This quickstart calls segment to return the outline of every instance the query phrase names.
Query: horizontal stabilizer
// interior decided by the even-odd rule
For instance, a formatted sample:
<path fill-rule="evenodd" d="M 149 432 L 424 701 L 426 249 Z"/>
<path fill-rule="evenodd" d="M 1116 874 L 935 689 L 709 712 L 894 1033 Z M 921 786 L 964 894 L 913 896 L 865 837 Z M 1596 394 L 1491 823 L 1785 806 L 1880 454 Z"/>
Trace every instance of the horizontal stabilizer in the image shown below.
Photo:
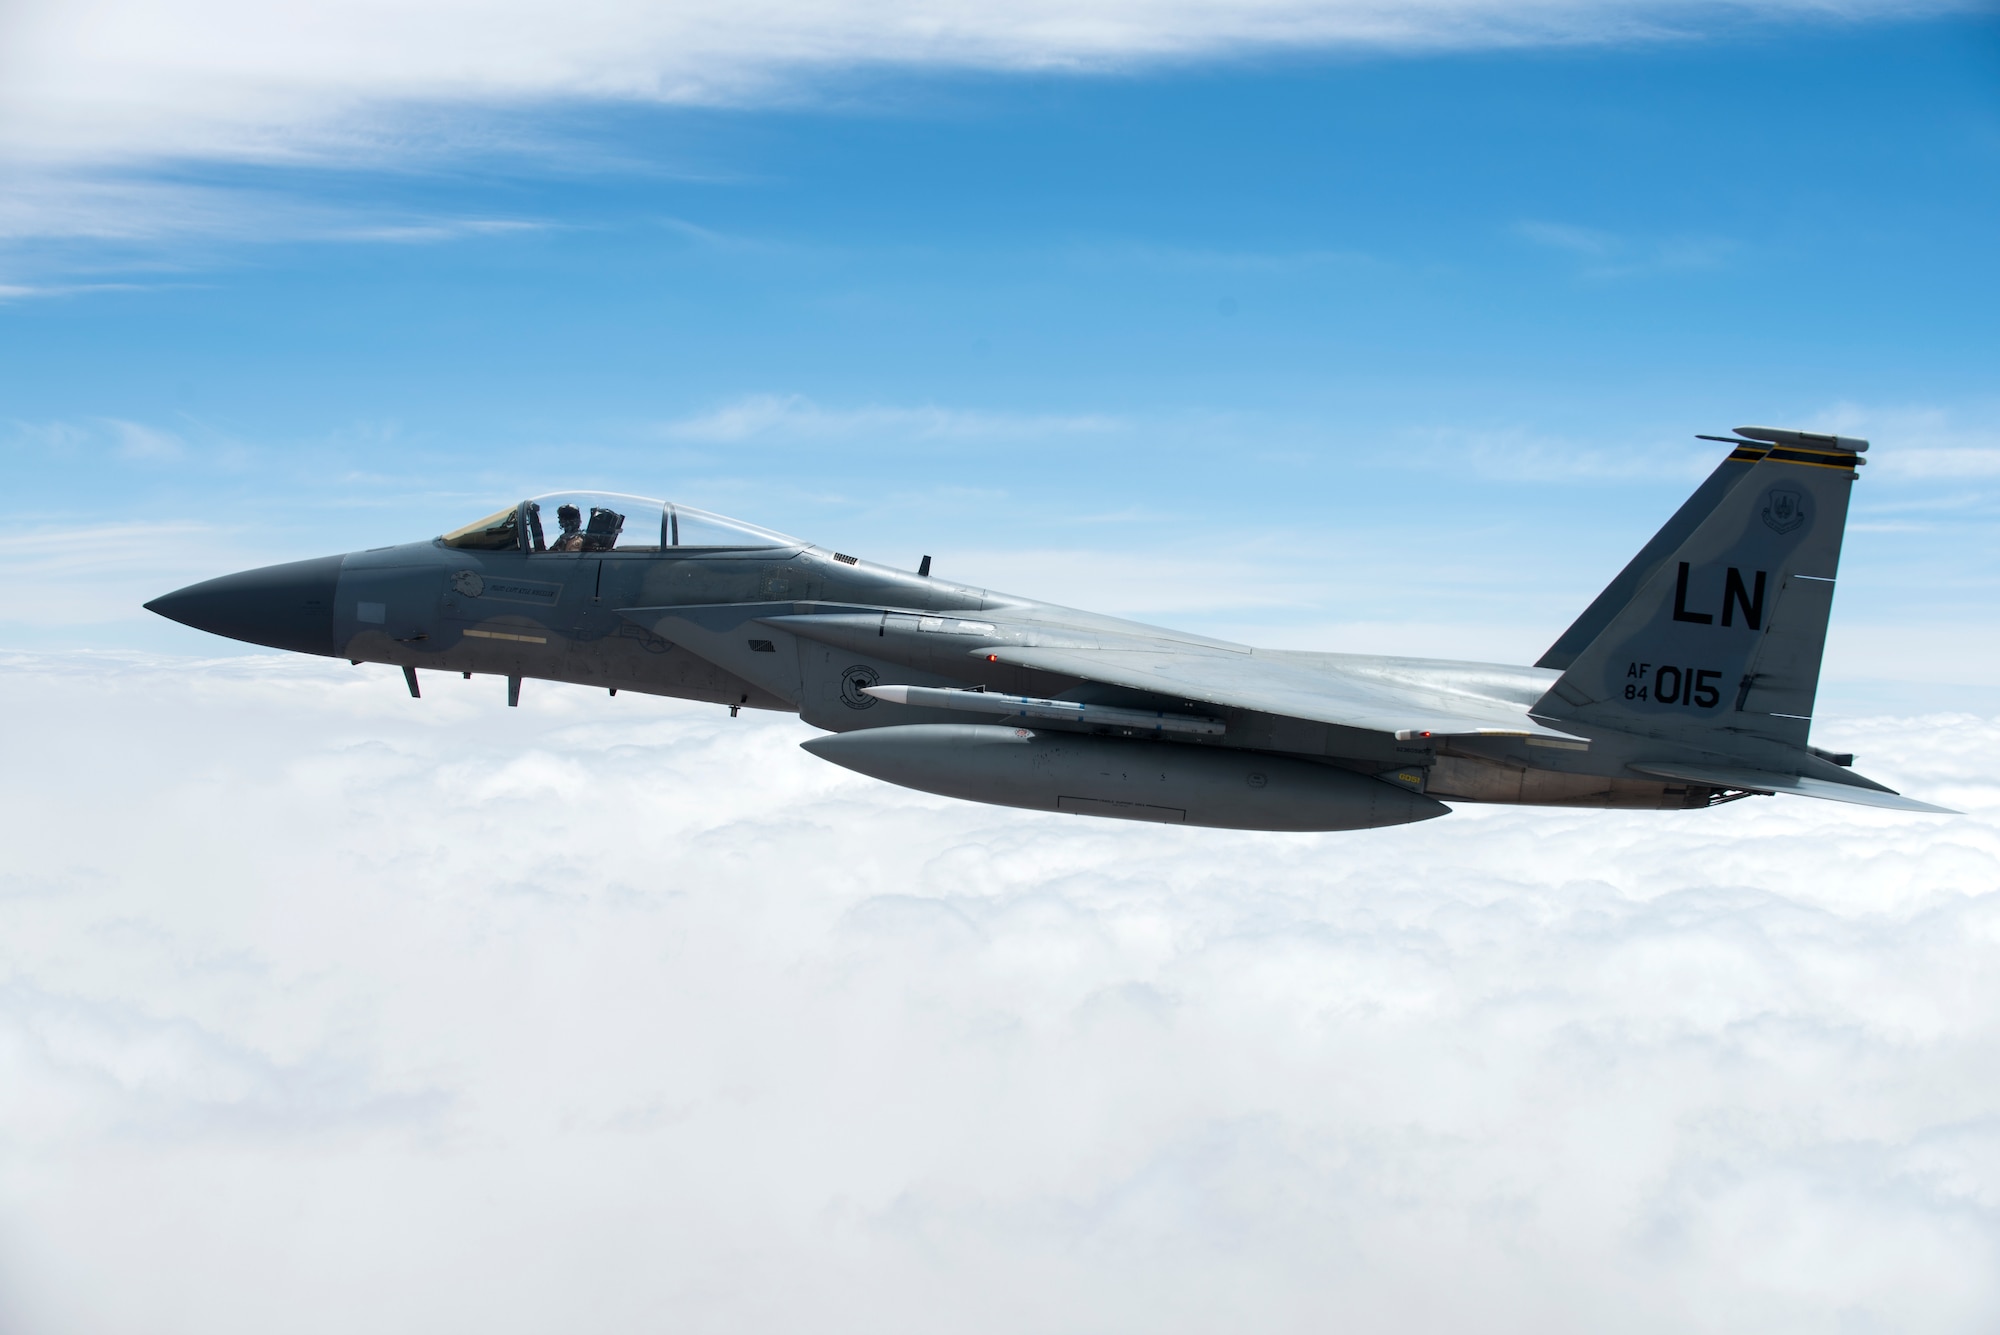
<path fill-rule="evenodd" d="M 1670 764 L 1634 763 L 1631 770 L 1662 778 L 1755 792 L 1787 794 L 1909 812 L 1937 814 L 1964 814 L 1959 812 L 1913 799 L 1883 788 L 1865 787 L 1815 778 L 1751 770 Z"/>

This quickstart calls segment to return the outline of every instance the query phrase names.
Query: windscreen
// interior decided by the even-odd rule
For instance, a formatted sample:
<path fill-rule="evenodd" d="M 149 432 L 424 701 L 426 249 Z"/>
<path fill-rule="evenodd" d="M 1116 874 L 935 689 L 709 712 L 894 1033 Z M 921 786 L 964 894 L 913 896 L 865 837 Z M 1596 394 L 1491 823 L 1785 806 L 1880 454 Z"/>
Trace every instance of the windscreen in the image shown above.
<path fill-rule="evenodd" d="M 518 545 L 518 528 L 519 506 L 511 506 L 444 535 L 441 540 L 444 546 L 470 550 L 515 550 Z"/>

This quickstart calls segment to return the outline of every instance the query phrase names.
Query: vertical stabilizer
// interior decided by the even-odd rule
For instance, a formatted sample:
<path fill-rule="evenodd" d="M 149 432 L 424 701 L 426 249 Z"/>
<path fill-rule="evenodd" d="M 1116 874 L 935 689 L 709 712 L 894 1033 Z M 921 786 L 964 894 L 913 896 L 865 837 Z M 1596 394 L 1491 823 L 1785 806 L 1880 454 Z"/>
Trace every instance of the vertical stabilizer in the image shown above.
<path fill-rule="evenodd" d="M 1642 585 L 1685 540 L 1770 449 L 1760 442 L 1742 441 L 1653 537 L 1537 662 L 1536 667 L 1568 669 Z"/>
<path fill-rule="evenodd" d="M 1709 750 L 1806 746 L 1851 489 L 1866 441 L 1770 428 L 1745 427 L 1746 448 L 1769 447 L 1761 459 L 1749 463 L 1707 514 L 1645 575 L 1533 711 L 1536 715 L 1702 745 Z"/>

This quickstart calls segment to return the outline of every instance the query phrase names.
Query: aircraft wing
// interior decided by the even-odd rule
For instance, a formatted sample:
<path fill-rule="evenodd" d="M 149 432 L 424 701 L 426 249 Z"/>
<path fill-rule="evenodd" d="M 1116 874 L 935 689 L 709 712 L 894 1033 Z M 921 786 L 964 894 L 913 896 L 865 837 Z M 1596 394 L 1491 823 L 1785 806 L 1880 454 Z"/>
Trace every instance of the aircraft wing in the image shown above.
<path fill-rule="evenodd" d="M 1956 811 L 1912 799 L 1882 787 L 1843 783 L 1817 778 L 1744 769 L 1670 764 L 1634 763 L 1628 768 L 1655 777 L 1750 791 L 1787 794 L 1909 812 L 1940 814 L 1963 814 Z"/>
<path fill-rule="evenodd" d="M 975 652 L 993 661 L 1168 696 L 1393 735 L 1400 737 L 1465 735 L 1543 737 L 1583 746 L 1584 739 L 1549 728 L 1529 718 L 1523 704 L 1439 689 L 1414 677 L 1402 683 L 1263 653 L 1218 653 L 1167 641 L 1151 644 L 1129 642 L 1099 648 L 994 645 Z"/>
<path fill-rule="evenodd" d="M 1180 699 L 1410 738 L 1425 736 L 1540 737 L 1581 749 L 1587 740 L 1537 723 L 1526 711 L 1558 674 L 1530 670 L 1533 680 L 1519 680 L 1521 670 L 1486 666 L 1262 650 L 1215 641 L 1138 633 L 1110 627 L 976 620 L 959 617 L 846 611 L 760 617 L 758 623 L 819 641 L 915 664 L 962 635 L 971 640 L 949 654 Z M 1498 695 L 1477 689 L 1496 674 L 1507 678 Z M 952 669 L 955 675 L 976 676 L 975 671 Z"/>

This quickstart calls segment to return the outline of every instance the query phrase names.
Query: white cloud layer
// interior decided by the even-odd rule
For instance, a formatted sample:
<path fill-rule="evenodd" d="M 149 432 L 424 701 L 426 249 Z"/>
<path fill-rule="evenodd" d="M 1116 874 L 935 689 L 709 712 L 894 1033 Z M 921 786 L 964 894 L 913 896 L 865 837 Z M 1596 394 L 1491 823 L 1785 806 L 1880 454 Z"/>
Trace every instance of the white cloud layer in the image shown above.
<path fill-rule="evenodd" d="M 788 97 L 827 71 L 868 66 L 932 66 L 995 70 L 1098 69 L 1279 48 L 1358 47 L 1401 49 L 1620 40 L 1681 34 L 1744 16 L 1863 18 L 1948 7 L 1905 0 L 1265 0 L 1029 0 L 1004 6 L 948 0 L 841 3 L 596 0 L 305 0 L 280 6 L 240 0 L 194 0 L 167 8 L 130 0 L 24 0 L 0 10 L 0 152 L 17 159 L 62 164 L 188 157 L 269 160 L 402 153 L 421 142 L 450 108 L 579 99 L 711 103 Z"/>
<path fill-rule="evenodd" d="M 497 683 L 432 677 L 416 703 L 391 672 L 312 661 L 12 657 L 2 663 L 12 761 L 0 776 L 10 858 L 0 877 L 0 1329 L 12 1332 L 520 1331 L 1521 1330 L 1989 1331 L 2000 1311 L 2000 721 L 1890 718 L 1841 729 L 1870 772 L 1974 813 L 1948 821 L 1773 799 L 1683 815 L 1466 810 L 1420 827 L 1342 836 L 1271 836 L 1142 827 L 965 806 L 873 784 L 804 756 L 797 722 L 530 684 L 522 710 L 505 710 Z"/>

